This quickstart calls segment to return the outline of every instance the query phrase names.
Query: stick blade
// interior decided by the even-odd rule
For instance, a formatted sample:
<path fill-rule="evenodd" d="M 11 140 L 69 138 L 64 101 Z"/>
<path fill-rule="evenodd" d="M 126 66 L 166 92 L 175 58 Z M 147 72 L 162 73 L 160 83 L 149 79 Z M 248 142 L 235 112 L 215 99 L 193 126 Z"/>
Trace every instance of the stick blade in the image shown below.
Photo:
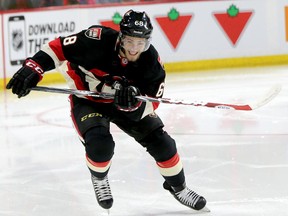
<path fill-rule="evenodd" d="M 250 106 L 251 108 L 253 110 L 257 109 L 265 105 L 271 101 L 281 92 L 282 86 L 279 84 L 274 85 L 265 95 L 264 95 L 262 99 L 257 101 L 257 102 L 253 103 L 252 102 Z"/>

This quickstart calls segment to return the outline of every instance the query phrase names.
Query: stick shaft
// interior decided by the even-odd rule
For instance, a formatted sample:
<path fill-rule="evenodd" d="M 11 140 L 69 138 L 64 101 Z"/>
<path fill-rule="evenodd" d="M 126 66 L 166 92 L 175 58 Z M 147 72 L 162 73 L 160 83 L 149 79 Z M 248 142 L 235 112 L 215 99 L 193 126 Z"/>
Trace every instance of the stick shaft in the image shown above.
<path fill-rule="evenodd" d="M 211 102 L 193 101 L 175 100 L 168 98 L 157 98 L 145 96 L 135 96 L 138 100 L 146 102 L 152 102 L 170 104 L 183 105 L 187 105 L 199 107 L 204 107 L 224 109 L 233 109 L 237 110 L 248 111 L 253 110 L 262 106 L 266 104 L 276 97 L 281 90 L 281 86 L 277 85 L 272 87 L 268 93 L 260 100 L 250 104 L 233 104 L 223 103 Z M 81 90 L 69 89 L 50 87 L 40 86 L 35 87 L 30 89 L 36 91 L 58 93 L 67 94 L 71 94 L 84 96 L 88 96 L 107 99 L 114 99 L 114 94 L 109 93 L 105 93 L 93 91 Z"/>

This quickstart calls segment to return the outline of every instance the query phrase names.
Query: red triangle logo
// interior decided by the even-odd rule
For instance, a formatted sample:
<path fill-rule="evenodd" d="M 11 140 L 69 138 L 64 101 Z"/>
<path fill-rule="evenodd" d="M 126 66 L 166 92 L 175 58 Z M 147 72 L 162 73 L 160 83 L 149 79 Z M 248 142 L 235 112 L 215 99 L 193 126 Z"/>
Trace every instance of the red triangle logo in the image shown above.
<path fill-rule="evenodd" d="M 233 16 L 232 16 L 228 13 L 214 13 L 214 16 L 232 43 L 234 46 L 237 43 L 250 18 L 253 13 L 252 11 L 248 12 L 239 12 L 237 15 Z"/>
<path fill-rule="evenodd" d="M 161 28 L 167 37 L 169 41 L 175 50 L 177 48 L 178 44 L 182 37 L 190 20 L 192 17 L 192 15 L 186 15 L 184 16 L 179 16 L 176 20 L 172 20 L 168 17 L 156 17 L 156 19 Z"/>

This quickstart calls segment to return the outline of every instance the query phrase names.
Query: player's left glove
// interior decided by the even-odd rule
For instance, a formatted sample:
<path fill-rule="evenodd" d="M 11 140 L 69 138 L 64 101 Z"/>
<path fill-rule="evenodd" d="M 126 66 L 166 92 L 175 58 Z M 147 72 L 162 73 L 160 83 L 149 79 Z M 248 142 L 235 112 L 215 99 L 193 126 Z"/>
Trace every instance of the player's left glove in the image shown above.
<path fill-rule="evenodd" d="M 42 79 L 44 71 L 43 70 L 40 65 L 31 59 L 28 58 L 23 64 L 23 67 L 18 70 L 13 76 L 12 78 L 9 82 L 6 87 L 7 89 L 11 89 L 12 87 L 12 93 L 18 95 L 18 98 L 25 96 L 30 92 L 29 88 L 35 87 L 40 80 Z"/>
<path fill-rule="evenodd" d="M 123 111 L 127 112 L 131 112 L 136 110 L 141 106 L 142 102 L 143 101 L 140 101 L 135 97 L 140 95 L 140 92 L 138 88 L 134 86 L 126 86 L 128 87 L 119 86 L 115 93 L 114 100 L 114 104 L 116 105 L 117 109 Z"/>

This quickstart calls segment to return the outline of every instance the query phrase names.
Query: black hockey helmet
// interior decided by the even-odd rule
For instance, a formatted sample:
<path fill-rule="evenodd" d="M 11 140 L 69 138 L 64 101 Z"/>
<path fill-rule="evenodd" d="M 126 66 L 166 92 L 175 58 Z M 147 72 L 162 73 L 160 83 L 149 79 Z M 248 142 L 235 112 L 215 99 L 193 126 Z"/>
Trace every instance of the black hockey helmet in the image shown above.
<path fill-rule="evenodd" d="M 153 27 L 150 20 L 149 16 L 144 12 L 133 11 L 132 9 L 125 13 L 120 23 L 120 31 L 122 35 L 126 35 L 134 37 L 138 37 L 143 38 L 150 39 L 152 33 Z"/>

